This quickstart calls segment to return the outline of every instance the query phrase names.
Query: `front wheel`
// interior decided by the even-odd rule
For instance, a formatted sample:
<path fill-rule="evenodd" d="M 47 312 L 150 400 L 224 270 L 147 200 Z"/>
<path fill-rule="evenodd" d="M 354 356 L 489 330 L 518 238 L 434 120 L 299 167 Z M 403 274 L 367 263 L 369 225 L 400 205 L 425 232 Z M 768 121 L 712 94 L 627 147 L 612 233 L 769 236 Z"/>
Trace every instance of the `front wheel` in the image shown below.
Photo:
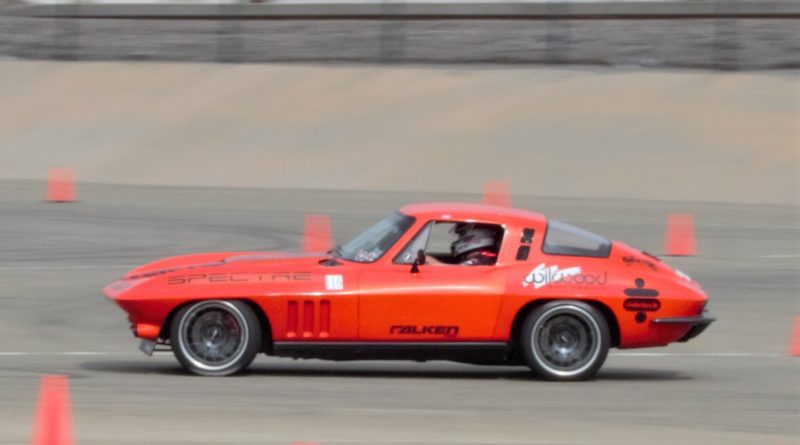
<path fill-rule="evenodd" d="M 607 357 L 610 341 L 609 329 L 605 318 L 593 307 L 585 303 L 574 301 L 555 301 L 546 304 L 531 313 L 523 325 L 521 342 L 523 356 L 527 364 L 532 370 L 546 379 L 563 381 L 582 380 L 589 378 L 597 372 Z"/>
<path fill-rule="evenodd" d="M 254 359 L 261 346 L 260 324 L 253 310 L 244 303 L 237 301 L 210 300 L 196 303 L 182 308 L 176 315 L 171 327 L 170 338 L 174 354 L 183 367 L 195 374 L 207 376 L 225 376 L 244 370 Z"/>

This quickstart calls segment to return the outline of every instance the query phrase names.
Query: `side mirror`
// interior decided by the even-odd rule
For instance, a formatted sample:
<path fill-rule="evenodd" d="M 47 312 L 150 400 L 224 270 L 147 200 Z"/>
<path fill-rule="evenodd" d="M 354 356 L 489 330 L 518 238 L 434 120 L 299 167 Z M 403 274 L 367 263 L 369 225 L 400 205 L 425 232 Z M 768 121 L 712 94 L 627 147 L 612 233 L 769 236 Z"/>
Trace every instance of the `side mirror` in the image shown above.
<path fill-rule="evenodd" d="M 423 249 L 419 249 L 417 253 L 417 255 L 413 263 L 411 268 L 410 273 L 415 273 L 413 274 L 419 273 L 419 265 L 421 265 L 425 264 L 425 253 Z"/>

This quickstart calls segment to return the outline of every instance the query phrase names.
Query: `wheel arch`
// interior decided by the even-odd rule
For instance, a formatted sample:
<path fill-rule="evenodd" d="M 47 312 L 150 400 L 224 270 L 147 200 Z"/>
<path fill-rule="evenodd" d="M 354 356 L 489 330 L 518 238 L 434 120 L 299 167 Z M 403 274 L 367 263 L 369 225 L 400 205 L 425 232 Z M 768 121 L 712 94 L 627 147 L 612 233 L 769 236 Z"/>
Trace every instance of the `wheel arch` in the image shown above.
<path fill-rule="evenodd" d="M 550 298 L 533 300 L 527 303 L 519 309 L 513 321 L 509 339 L 515 355 L 518 353 L 520 333 L 528 315 L 540 307 L 552 301 L 563 301 L 570 300 L 583 302 L 592 306 L 602 314 L 608 325 L 610 337 L 610 347 L 617 347 L 620 343 L 620 329 L 618 320 L 611 309 L 605 304 L 599 301 L 590 299 L 578 299 L 566 298 Z"/>
<path fill-rule="evenodd" d="M 251 299 L 245 298 L 231 298 L 227 299 L 219 299 L 226 301 L 238 301 L 245 304 L 253 310 L 262 328 L 261 333 L 262 337 L 261 348 L 260 352 L 271 354 L 273 342 L 271 324 L 268 317 L 261 306 Z M 160 330 L 159 337 L 163 339 L 169 339 L 171 327 L 175 315 L 183 308 L 196 303 L 215 299 L 200 299 L 185 302 L 178 305 L 171 310 L 163 322 Z"/>

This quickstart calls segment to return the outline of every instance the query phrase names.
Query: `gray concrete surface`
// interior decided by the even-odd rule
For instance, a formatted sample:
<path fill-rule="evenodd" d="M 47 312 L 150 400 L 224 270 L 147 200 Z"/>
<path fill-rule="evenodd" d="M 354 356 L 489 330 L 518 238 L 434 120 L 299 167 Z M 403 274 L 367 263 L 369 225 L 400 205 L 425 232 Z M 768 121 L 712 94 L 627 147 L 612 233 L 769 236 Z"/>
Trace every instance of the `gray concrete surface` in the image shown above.
<path fill-rule="evenodd" d="M 299 230 L 304 212 L 331 213 L 335 238 L 343 241 L 402 203 L 436 199 L 479 200 L 479 195 L 435 193 L 80 185 L 77 204 L 43 204 L 44 184 L 35 181 L 1 180 L 0 193 L 0 444 L 28 444 L 39 376 L 50 372 L 70 375 L 78 444 L 288 444 L 312 440 L 324 445 L 499 444 L 796 444 L 800 435 L 800 358 L 785 356 L 793 318 L 800 314 L 800 209 L 795 205 L 755 205 L 661 201 L 591 199 L 514 195 L 513 204 L 546 213 L 655 252 L 660 252 L 666 213 L 680 211 L 696 215 L 700 256 L 667 260 L 701 281 L 711 298 L 711 308 L 720 319 L 694 341 L 662 348 L 614 353 L 594 381 L 571 384 L 548 383 L 531 378 L 523 368 L 469 366 L 446 363 L 332 363 L 258 358 L 248 375 L 217 379 L 186 376 L 169 354 L 148 358 L 138 353 L 123 313 L 101 295 L 100 288 L 133 265 L 163 256 L 196 251 L 231 249 L 286 249 L 299 245 Z"/>
<path fill-rule="evenodd" d="M 0 56 L 25 59 L 211 61 L 243 63 L 285 62 L 451 64 L 468 63 L 670 67 L 734 70 L 797 69 L 800 65 L 800 34 L 796 15 L 782 18 L 765 18 L 753 15 L 740 19 L 717 17 L 642 20 L 618 15 L 605 16 L 600 20 L 568 20 L 573 6 L 566 4 L 531 5 L 543 9 L 554 20 L 527 19 L 439 20 L 411 16 L 409 20 L 357 19 L 345 17 L 321 20 L 312 18 L 253 20 L 176 19 L 86 18 L 82 19 L 14 17 L 10 6 L 0 7 Z M 719 12 L 737 13 L 740 2 L 720 2 L 712 4 Z M 232 8 L 281 8 L 287 5 L 270 5 L 227 5 Z M 710 9 L 709 3 L 684 2 L 691 7 Z M 77 14 L 84 6 L 64 6 Z M 790 8 L 797 8 L 797 2 L 784 2 Z M 577 8 L 598 8 L 590 3 Z M 513 8 L 523 8 L 515 2 Z"/>
<path fill-rule="evenodd" d="M 50 167 L 73 167 L 80 182 L 238 187 L 465 192 L 480 193 L 486 180 L 508 180 L 512 190 L 518 193 L 567 197 L 800 204 L 800 79 L 795 72 L 730 73 L 628 69 L 511 68 L 495 66 L 443 67 L 262 65 L 150 63 L 91 63 L 3 61 L 0 66 L 5 82 L 0 82 L 0 178 L 43 179 Z"/>

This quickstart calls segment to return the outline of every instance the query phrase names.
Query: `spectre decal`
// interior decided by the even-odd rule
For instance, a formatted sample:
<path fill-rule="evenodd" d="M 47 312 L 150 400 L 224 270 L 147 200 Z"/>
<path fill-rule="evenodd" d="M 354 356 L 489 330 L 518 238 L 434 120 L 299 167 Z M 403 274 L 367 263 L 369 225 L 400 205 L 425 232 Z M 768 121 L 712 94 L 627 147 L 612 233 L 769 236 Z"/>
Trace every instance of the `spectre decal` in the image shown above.
<path fill-rule="evenodd" d="M 241 282 L 246 283 L 269 282 L 284 282 L 307 281 L 312 279 L 311 272 L 273 272 L 271 273 L 210 273 L 212 274 L 201 273 L 171 276 L 167 278 L 167 285 L 201 284 L 218 283 L 236 283 Z"/>

